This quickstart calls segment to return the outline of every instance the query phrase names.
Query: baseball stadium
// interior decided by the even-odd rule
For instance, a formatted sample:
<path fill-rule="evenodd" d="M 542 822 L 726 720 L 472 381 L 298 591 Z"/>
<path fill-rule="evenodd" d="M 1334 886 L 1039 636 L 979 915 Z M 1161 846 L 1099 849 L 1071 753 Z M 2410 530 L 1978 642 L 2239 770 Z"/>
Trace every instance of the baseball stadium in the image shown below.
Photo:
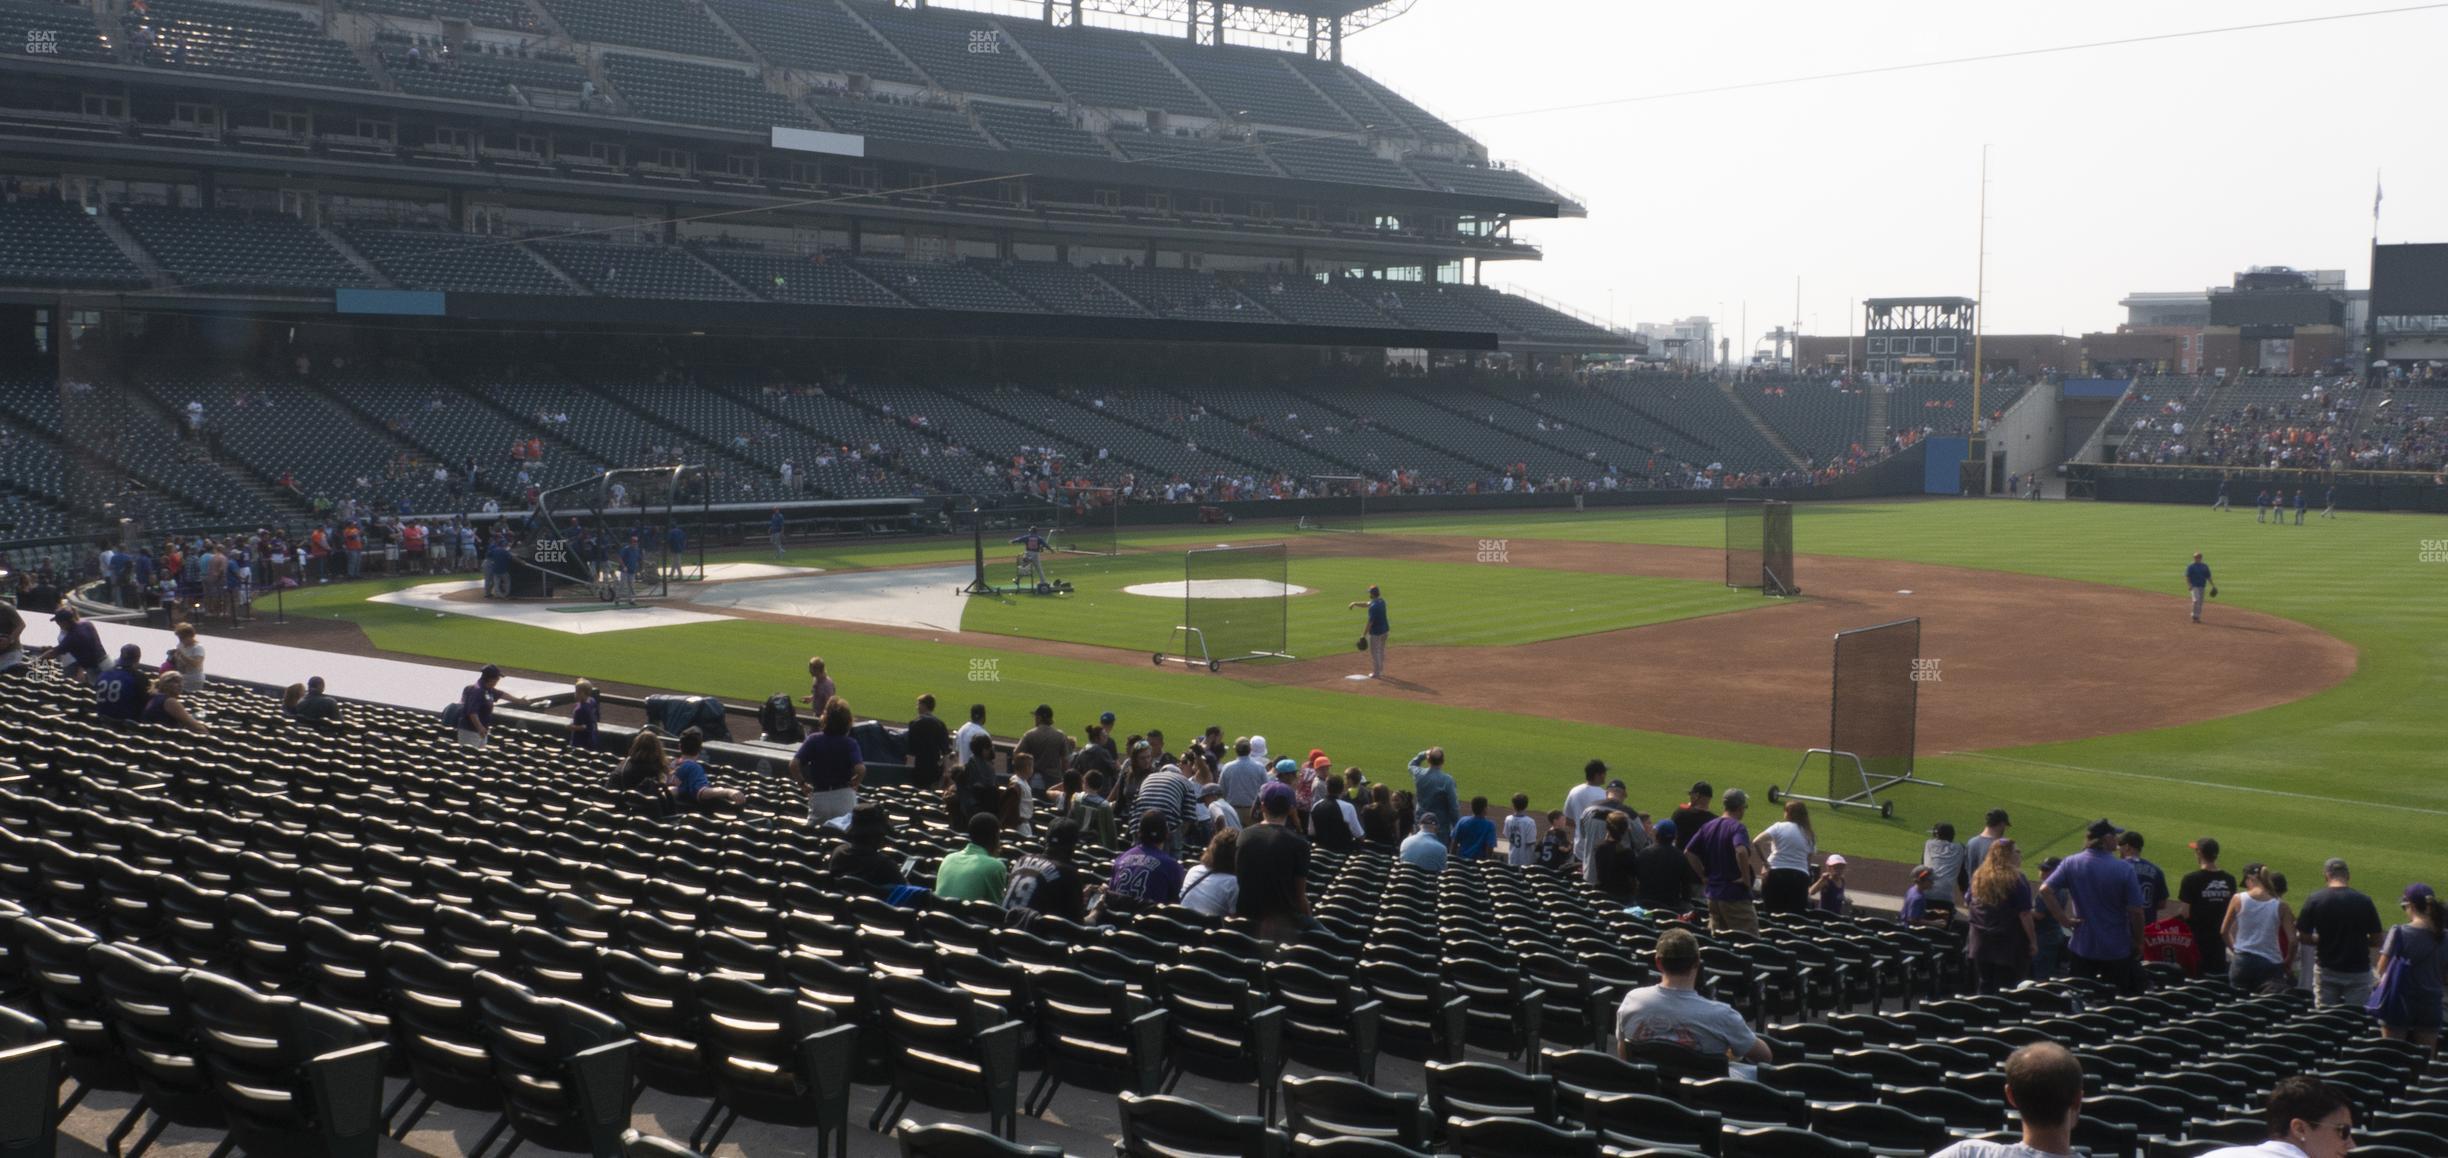
<path fill-rule="evenodd" d="M 1444 116 L 1355 64 L 1413 0 L 0 0 L 0 216 L 0 1154 L 187 1158 L 880 1155 L 1931 1155 L 2448 1154 L 2448 1070 L 2432 1075 L 2448 958 L 2432 783 L 2448 733 L 2448 244 L 2381 242 L 2350 272 L 2254 265 L 2201 292 L 2132 294 L 2113 331 L 2017 335 L 1988 326 L 1983 292 L 1848 301 L 1838 337 L 1712 315 L 1637 325 L 1526 288 L 1629 190 L 1574 191 L 1489 148 L 1504 121 Z"/>

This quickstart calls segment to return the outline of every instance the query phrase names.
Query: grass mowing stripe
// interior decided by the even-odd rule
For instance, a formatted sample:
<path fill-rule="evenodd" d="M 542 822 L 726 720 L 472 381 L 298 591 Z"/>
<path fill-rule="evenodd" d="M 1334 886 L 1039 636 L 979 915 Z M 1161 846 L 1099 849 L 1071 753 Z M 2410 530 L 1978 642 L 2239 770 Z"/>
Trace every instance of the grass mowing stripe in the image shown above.
<path fill-rule="evenodd" d="M 1970 752 L 1945 753 L 1952 758 L 1997 761 L 2027 766 L 2178 785 L 2198 789 L 2246 793 L 2325 802 L 2333 804 L 2393 810 L 2437 816 L 2448 816 L 2448 810 L 2432 809 L 2400 803 L 2383 803 L 2339 798 L 2334 796 L 2164 776 L 2113 769 L 2107 769 L 2025 759 L 1992 753 Z"/>

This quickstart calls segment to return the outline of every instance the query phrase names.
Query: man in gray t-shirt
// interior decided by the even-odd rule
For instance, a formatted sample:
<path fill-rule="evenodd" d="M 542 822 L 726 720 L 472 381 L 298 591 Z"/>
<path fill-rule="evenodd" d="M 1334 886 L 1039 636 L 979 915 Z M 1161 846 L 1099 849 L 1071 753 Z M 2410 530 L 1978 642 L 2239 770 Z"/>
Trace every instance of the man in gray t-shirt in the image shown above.
<path fill-rule="evenodd" d="M 1772 1060 L 1770 1047 L 1758 1038 L 1736 1009 L 1697 993 L 1696 982 L 1699 966 L 1699 944 L 1689 931 L 1678 928 L 1668 930 L 1658 938 L 1655 962 L 1661 978 L 1659 985 L 1634 989 L 1623 998 L 1616 1015 L 1618 1050 L 1630 1042 L 1663 1041 L 1712 1057 L 1731 1055 L 1735 1060 L 1762 1063 Z"/>

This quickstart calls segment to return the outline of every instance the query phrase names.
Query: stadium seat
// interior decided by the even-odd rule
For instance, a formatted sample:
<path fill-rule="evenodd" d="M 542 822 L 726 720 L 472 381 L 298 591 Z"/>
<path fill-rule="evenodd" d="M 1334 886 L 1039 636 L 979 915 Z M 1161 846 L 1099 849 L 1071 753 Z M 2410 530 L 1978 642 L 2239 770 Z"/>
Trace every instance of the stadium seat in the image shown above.
<path fill-rule="evenodd" d="M 989 1022 L 968 994 L 916 976 L 888 975 L 877 980 L 875 989 L 889 1080 L 868 1128 L 878 1129 L 912 1102 L 959 1112 L 985 1113 L 997 1137 L 1016 1138 L 1018 1107 L 1018 1056 L 1024 1025 L 1016 1021 Z"/>
<path fill-rule="evenodd" d="M 904 1119 L 896 1128 L 902 1158 L 1066 1158 L 1060 1147 L 1047 1145 L 1025 1145 L 981 1131 L 957 1125 L 922 1126 Z"/>
<path fill-rule="evenodd" d="M 1289 1142 L 1284 1134 L 1271 1128 L 1264 1117 L 1230 1116 L 1186 1099 L 1162 1095 L 1144 1096 L 1125 1091 L 1120 1096 L 1121 1140 L 1115 1145 L 1119 1158 L 1281 1158 Z"/>
<path fill-rule="evenodd" d="M 1419 1096 L 1381 1090 L 1349 1078 L 1321 1075 L 1317 1077 L 1288 1077 L 1282 1080 L 1287 1130 L 1294 1135 L 1371 1138 L 1415 1149 L 1425 1148 L 1432 1129 Z"/>

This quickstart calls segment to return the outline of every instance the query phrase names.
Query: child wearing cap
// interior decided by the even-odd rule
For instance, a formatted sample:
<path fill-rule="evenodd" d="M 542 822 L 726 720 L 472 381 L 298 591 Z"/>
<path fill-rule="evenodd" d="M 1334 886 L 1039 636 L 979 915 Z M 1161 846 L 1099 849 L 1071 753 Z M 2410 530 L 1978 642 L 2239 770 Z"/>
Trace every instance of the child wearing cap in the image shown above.
<path fill-rule="evenodd" d="M 1812 907 L 1821 911 L 1839 915 L 1845 914 L 1848 910 L 1845 880 L 1847 861 L 1841 854 L 1830 853 L 1825 859 L 1822 871 L 1811 883 L 1808 893 Z"/>

